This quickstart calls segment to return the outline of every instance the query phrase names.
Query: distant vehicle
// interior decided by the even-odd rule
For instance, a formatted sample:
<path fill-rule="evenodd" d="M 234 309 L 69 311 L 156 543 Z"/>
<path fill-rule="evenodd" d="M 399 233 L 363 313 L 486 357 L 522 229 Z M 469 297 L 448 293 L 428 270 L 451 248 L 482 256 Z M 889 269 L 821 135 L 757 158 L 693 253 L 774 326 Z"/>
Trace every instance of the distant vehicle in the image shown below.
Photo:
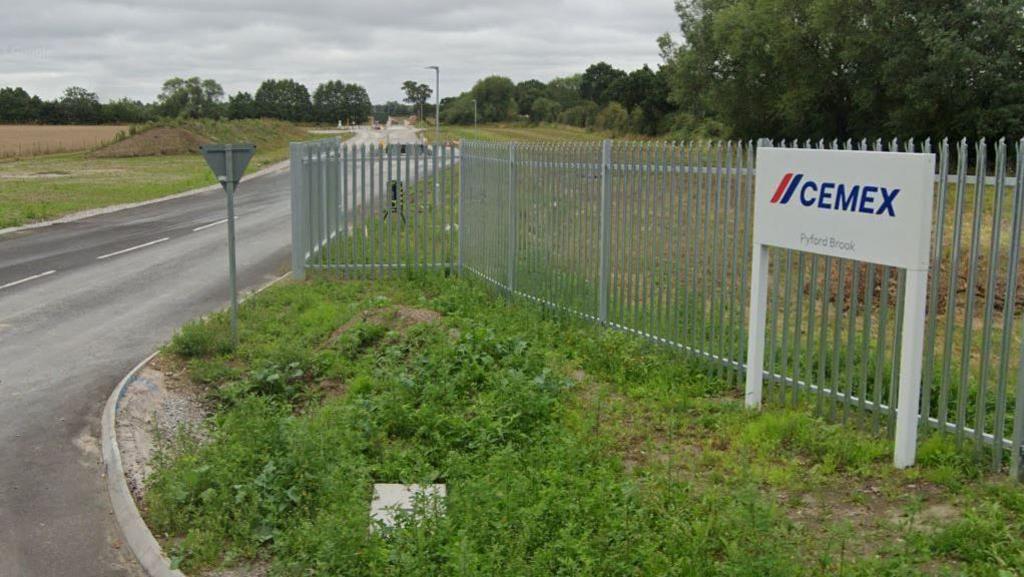
<path fill-rule="evenodd" d="M 421 156 L 426 155 L 427 151 L 425 144 L 401 143 L 399 144 L 392 144 L 390 147 L 389 154 L 393 155 L 412 154 L 420 155 Z"/>

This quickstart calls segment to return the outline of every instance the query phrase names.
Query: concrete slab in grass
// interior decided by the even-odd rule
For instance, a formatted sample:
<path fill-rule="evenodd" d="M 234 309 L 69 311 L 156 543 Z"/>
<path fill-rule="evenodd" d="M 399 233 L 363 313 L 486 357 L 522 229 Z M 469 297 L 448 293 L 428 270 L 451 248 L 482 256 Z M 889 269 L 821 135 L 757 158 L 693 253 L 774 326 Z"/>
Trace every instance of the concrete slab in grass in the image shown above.
<path fill-rule="evenodd" d="M 387 528 L 395 525 L 396 519 L 400 513 L 411 513 L 417 500 L 426 499 L 433 503 L 436 508 L 435 512 L 439 513 L 443 512 L 444 500 L 446 496 L 446 484 L 421 485 L 391 484 L 382 483 L 374 485 L 373 496 L 371 503 L 370 512 L 371 519 L 383 523 Z"/>

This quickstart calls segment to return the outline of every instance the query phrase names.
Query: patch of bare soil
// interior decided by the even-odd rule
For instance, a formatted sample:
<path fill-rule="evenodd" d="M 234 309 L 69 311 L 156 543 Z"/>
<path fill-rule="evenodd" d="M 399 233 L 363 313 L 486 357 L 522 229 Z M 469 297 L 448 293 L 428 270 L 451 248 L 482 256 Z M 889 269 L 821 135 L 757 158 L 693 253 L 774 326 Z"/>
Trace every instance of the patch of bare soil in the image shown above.
<path fill-rule="evenodd" d="M 960 513 L 948 494 L 938 486 L 923 482 L 900 484 L 895 487 L 885 488 L 882 483 L 867 479 L 848 477 L 841 483 L 830 484 L 827 490 L 809 490 L 797 492 L 780 491 L 775 494 L 776 500 L 783 505 L 782 510 L 792 522 L 812 534 L 825 533 L 838 522 L 851 528 L 850 537 L 844 547 L 848 554 L 863 556 L 875 555 L 882 546 L 903 540 L 906 531 L 934 531 L 959 518 Z"/>
<path fill-rule="evenodd" d="M 202 577 L 266 577 L 269 573 L 269 565 L 265 563 L 256 563 L 239 567 L 235 567 L 227 569 L 220 569 L 207 571 L 202 573 Z"/>
<path fill-rule="evenodd" d="M 399 305 L 377 309 L 367 310 L 358 314 L 335 330 L 327 340 L 319 348 L 324 349 L 333 346 L 344 333 L 361 324 L 367 324 L 386 327 L 387 329 L 399 332 L 404 332 L 416 325 L 435 322 L 441 318 L 441 314 L 436 311 Z"/>
<path fill-rule="evenodd" d="M 180 128 L 159 127 L 151 129 L 113 144 L 104 147 L 92 153 L 92 157 L 103 158 L 152 156 L 198 153 L 199 146 L 212 142 L 207 139 L 190 131 Z"/>
<path fill-rule="evenodd" d="M 158 357 L 141 371 L 126 386 L 118 405 L 116 424 L 116 435 L 127 482 L 138 506 L 142 509 L 146 478 L 152 473 L 152 462 L 160 443 L 175 436 L 181 431 L 198 437 L 202 435 L 202 423 L 208 413 L 198 395 L 188 386 L 184 376 L 183 368 L 175 367 L 167 360 Z"/>

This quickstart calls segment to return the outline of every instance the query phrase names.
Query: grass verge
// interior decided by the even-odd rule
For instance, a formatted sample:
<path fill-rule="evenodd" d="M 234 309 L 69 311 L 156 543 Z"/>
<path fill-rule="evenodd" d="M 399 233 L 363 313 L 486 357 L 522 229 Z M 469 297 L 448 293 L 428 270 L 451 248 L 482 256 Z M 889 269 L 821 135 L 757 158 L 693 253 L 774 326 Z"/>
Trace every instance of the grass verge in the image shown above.
<path fill-rule="evenodd" d="M 531 307 L 503 304 L 473 282 L 431 276 L 390 281 L 341 283 L 324 279 L 276 286 L 244 303 L 241 346 L 231 351 L 222 314 L 184 327 L 165 352 L 205 393 L 215 410 L 202 441 L 182 435 L 167 441 L 145 497 L 145 516 L 177 563 L 187 571 L 259 561 L 275 575 L 833 575 L 1019 575 L 1024 569 L 1024 493 L 1020 486 L 982 475 L 980 467 L 942 436 L 922 442 L 919 467 L 899 473 L 889 467 L 889 441 L 816 419 L 804 410 L 744 411 L 738 393 L 697 363 L 629 336 L 544 315 Z M 448 483 L 445 515 L 408 514 L 394 529 L 370 531 L 367 511 L 373 482 Z"/>
<path fill-rule="evenodd" d="M 214 177 L 199 154 L 122 158 L 96 158 L 84 151 L 80 152 L 0 161 L 0 229 L 57 218 L 74 212 L 124 203 L 138 202 L 162 197 L 215 183 Z M 288 158 L 288 142 L 318 138 L 305 128 L 289 123 L 267 120 L 227 121 L 204 121 L 196 120 L 172 123 L 178 127 L 185 128 L 216 142 L 251 142 L 257 145 L 257 152 L 247 172 L 251 172 Z"/>
<path fill-rule="evenodd" d="M 536 125 L 516 124 L 482 124 L 475 128 L 471 126 L 447 125 L 441 124 L 441 138 L 443 142 L 469 139 L 487 141 L 546 142 L 569 141 L 594 141 L 612 137 L 604 133 L 566 125 L 545 123 Z M 433 142 L 435 134 L 432 124 L 421 123 L 422 135 L 427 142 Z"/>

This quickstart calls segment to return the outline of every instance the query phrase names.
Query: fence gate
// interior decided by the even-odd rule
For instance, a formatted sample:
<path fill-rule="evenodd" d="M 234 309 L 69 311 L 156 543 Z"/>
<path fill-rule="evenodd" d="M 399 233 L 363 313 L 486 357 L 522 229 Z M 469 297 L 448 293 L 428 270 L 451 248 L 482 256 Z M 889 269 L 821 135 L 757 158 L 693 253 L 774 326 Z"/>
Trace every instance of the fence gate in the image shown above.
<path fill-rule="evenodd" d="M 366 278 L 406 270 L 450 270 L 455 262 L 457 230 L 456 193 L 458 188 L 457 151 L 454 147 L 413 144 L 368 145 L 346 145 L 336 138 L 312 142 L 293 143 L 291 147 L 292 211 L 292 266 L 295 276 L 302 278 L 307 270 L 333 271 L 346 277 Z"/>

